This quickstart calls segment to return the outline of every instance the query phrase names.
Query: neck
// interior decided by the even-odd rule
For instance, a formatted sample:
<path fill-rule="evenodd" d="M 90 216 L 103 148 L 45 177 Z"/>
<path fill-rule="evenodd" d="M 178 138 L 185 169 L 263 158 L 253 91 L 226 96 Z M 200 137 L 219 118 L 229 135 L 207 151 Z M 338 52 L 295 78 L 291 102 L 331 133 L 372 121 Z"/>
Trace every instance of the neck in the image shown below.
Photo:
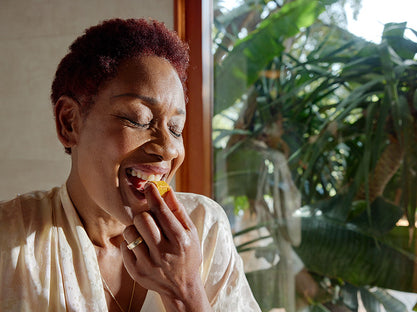
<path fill-rule="evenodd" d="M 101 216 L 92 215 L 91 218 L 89 214 L 85 214 L 79 213 L 80 218 L 89 237 L 92 242 L 96 247 L 105 248 L 112 248 L 116 247 L 118 249 L 121 243 L 124 239 L 122 234 L 125 226 L 116 220 L 104 218 Z"/>
<path fill-rule="evenodd" d="M 90 239 L 96 247 L 105 248 L 112 248 L 116 247 L 119 248 L 120 244 L 123 240 L 123 230 L 125 229 L 125 225 L 113 217 L 94 203 L 84 200 L 89 197 L 84 195 L 80 191 L 79 192 L 72 182 L 70 177 L 67 182 L 67 188 L 68 194 L 88 235 Z"/>

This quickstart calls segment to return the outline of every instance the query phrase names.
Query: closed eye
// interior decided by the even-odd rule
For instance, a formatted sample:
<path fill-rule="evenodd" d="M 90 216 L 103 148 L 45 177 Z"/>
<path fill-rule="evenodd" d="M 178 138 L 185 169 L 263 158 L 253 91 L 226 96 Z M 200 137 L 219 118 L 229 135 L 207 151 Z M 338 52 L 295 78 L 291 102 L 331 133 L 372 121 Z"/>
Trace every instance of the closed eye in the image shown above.
<path fill-rule="evenodd" d="M 170 129 L 170 131 L 175 137 L 179 138 L 183 135 L 182 134 L 181 132 L 177 132 L 173 130 Z"/>
<path fill-rule="evenodd" d="M 173 135 L 178 138 L 180 138 L 182 135 L 182 129 L 178 129 L 177 127 L 170 127 L 169 129 L 172 135 Z"/>
<path fill-rule="evenodd" d="M 150 121 L 149 123 L 145 123 L 143 124 L 126 117 L 121 116 L 117 116 L 128 124 L 128 126 L 132 126 L 138 128 L 148 128 L 150 125 Z"/>

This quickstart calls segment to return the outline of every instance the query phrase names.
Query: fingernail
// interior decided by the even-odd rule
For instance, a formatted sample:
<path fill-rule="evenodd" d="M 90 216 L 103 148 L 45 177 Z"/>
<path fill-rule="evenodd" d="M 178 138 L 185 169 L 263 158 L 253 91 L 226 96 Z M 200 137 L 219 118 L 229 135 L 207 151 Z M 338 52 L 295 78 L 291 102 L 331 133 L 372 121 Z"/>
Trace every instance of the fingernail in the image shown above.
<path fill-rule="evenodd" d="M 148 190 L 151 186 L 151 184 L 148 180 L 148 183 L 147 181 L 144 187 L 144 191 Z"/>

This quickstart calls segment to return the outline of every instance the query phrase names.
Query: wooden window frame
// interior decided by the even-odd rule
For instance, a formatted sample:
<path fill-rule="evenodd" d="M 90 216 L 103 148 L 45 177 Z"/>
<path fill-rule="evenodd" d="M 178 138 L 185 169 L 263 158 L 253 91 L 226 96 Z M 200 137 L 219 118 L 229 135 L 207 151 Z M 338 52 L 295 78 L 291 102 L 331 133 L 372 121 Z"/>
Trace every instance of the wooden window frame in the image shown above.
<path fill-rule="evenodd" d="M 213 192 L 212 179 L 213 166 L 212 159 L 211 123 L 212 119 L 212 88 L 213 84 L 211 48 L 211 23 L 212 9 L 210 0 L 174 0 L 174 27 L 181 38 L 190 45 L 190 67 L 188 72 L 187 93 L 188 97 L 187 112 L 187 120 L 184 132 L 185 159 L 183 164 L 176 175 L 176 191 L 196 193 L 212 197 Z"/>

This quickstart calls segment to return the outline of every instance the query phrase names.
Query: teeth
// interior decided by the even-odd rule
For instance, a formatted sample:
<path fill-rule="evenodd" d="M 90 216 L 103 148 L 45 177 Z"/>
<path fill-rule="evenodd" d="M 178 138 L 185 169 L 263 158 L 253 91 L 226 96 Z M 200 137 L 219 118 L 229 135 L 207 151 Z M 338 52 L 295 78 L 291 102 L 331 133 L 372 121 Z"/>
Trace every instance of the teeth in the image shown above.
<path fill-rule="evenodd" d="M 129 175 L 140 178 L 140 179 L 150 181 L 160 181 L 162 177 L 162 175 L 154 174 L 146 175 L 148 174 L 138 171 L 137 171 L 134 169 L 128 169 L 127 172 Z"/>

